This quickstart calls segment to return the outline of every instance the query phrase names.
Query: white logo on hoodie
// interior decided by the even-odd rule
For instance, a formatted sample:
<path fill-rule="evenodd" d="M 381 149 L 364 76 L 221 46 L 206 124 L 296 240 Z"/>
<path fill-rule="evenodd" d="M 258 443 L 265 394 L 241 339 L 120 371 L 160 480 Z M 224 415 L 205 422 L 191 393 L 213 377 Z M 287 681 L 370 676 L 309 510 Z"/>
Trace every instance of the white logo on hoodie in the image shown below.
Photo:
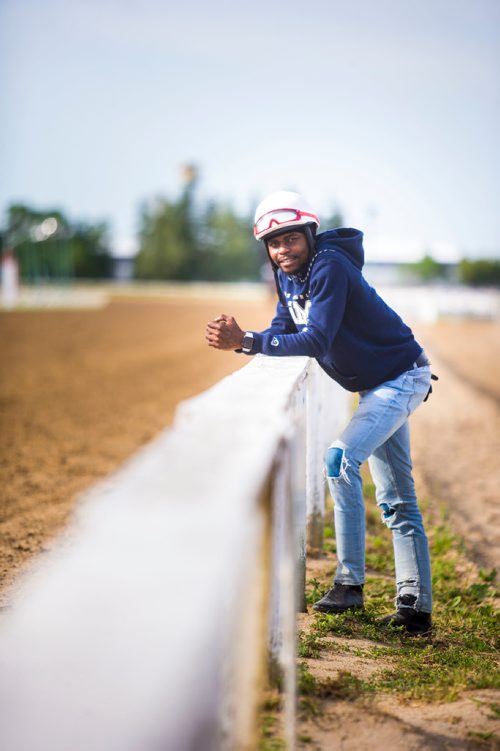
<path fill-rule="evenodd" d="M 308 317 L 311 304 L 311 300 L 306 300 L 304 307 L 302 307 L 296 299 L 292 301 L 288 301 L 288 306 L 290 314 L 293 320 L 296 325 L 306 325 L 308 322 Z"/>

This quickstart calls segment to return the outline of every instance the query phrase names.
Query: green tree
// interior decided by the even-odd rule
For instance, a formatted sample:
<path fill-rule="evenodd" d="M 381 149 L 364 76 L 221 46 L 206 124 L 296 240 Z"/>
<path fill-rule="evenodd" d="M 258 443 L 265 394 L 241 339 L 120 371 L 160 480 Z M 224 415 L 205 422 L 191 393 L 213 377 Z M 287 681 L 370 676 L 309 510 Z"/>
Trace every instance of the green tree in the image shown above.
<path fill-rule="evenodd" d="M 201 272 L 204 279 L 225 281 L 234 280 L 254 280 L 260 278 L 260 268 L 264 259 L 259 247 L 253 237 L 252 219 L 239 217 L 230 206 L 210 202 L 207 207 L 202 217 L 201 226 L 201 241 L 202 255 Z"/>
<path fill-rule="evenodd" d="M 109 233 L 107 224 L 103 222 L 95 224 L 84 223 L 80 222 L 72 226 L 72 235 L 69 243 L 71 251 L 71 258 L 75 277 L 88 279 L 109 278 L 112 274 L 112 258 L 109 251 Z"/>
<path fill-rule="evenodd" d="M 192 186 L 188 185 L 178 201 L 169 201 L 159 198 L 151 204 L 142 206 L 140 220 L 139 241 L 140 247 L 135 264 L 135 276 L 141 279 L 169 279 L 184 280 L 196 278 L 200 250 L 198 240 L 198 223 L 193 211 L 193 195 Z"/>
<path fill-rule="evenodd" d="M 465 258 L 460 261 L 458 268 L 459 280 L 464 283 L 474 286 L 500 286 L 500 260 L 496 259 L 479 259 L 473 260 Z"/>
<path fill-rule="evenodd" d="M 185 188 L 180 198 L 176 202 L 158 198 L 153 204 L 143 206 L 141 213 L 139 239 L 140 249 L 136 258 L 135 275 L 141 279 L 154 279 L 223 281 L 259 278 L 259 272 L 263 259 L 253 238 L 252 223 L 248 218 L 242 218 L 229 206 L 210 201 L 203 209 L 197 207 L 194 193 L 196 184 L 192 180 Z"/>
<path fill-rule="evenodd" d="M 108 277 L 111 272 L 111 257 L 109 251 L 108 231 L 106 224 L 76 223 L 72 224 L 60 210 L 38 210 L 22 204 L 10 205 L 7 214 L 7 224 L 2 233 L 4 247 L 12 247 L 19 262 L 21 277 L 24 281 L 63 280 L 76 276 L 86 278 Z"/>
<path fill-rule="evenodd" d="M 419 261 L 412 264 L 408 264 L 408 270 L 423 282 L 428 282 L 444 278 L 446 275 L 446 270 L 445 266 L 437 261 L 431 256 L 431 255 L 427 254 Z"/>
<path fill-rule="evenodd" d="M 326 216 L 325 219 L 321 219 L 320 231 L 323 230 L 333 229 L 343 227 L 345 226 L 345 219 L 342 212 L 339 208 L 334 208 L 329 215 Z"/>

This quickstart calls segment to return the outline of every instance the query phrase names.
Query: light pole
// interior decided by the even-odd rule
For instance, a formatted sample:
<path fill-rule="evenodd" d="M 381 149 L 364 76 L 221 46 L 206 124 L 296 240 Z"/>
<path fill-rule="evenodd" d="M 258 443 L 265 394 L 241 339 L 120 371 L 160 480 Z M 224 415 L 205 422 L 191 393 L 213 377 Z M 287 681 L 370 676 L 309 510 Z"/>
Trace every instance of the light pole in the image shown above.
<path fill-rule="evenodd" d="M 2 305 L 5 309 L 10 310 L 16 306 L 18 299 L 19 286 L 18 281 L 18 266 L 17 261 L 11 248 L 6 248 L 3 252 L 2 256 L 1 267 L 2 274 L 1 279 L 1 291 Z"/>
<path fill-rule="evenodd" d="M 30 229 L 29 235 L 33 243 L 37 243 L 44 242 L 56 234 L 59 227 L 59 223 L 57 219 L 51 216 L 44 219 L 41 223 L 34 226 Z M 33 262 L 35 284 L 38 285 L 46 270 L 49 277 L 49 269 L 43 268 L 47 266 L 46 261 L 43 257 L 40 259 L 40 253 L 36 253 L 33 246 Z"/>

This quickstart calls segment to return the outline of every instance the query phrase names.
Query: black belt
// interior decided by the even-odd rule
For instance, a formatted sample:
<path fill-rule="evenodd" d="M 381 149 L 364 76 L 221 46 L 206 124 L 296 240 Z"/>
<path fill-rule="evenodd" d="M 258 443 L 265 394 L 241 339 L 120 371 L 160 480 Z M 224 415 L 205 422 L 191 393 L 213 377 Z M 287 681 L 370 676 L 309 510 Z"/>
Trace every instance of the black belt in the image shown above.
<path fill-rule="evenodd" d="M 430 362 L 426 355 L 424 351 L 422 351 L 420 355 L 417 358 L 413 365 L 413 368 L 418 368 L 426 366 L 430 366 Z"/>
<path fill-rule="evenodd" d="M 430 366 L 430 362 L 426 355 L 423 350 L 417 358 L 413 365 L 413 368 L 418 368 L 426 366 Z M 426 402 L 433 390 L 432 385 L 430 385 L 427 393 L 423 401 Z M 431 373 L 431 380 L 436 381 L 440 379 L 436 375 Z"/>

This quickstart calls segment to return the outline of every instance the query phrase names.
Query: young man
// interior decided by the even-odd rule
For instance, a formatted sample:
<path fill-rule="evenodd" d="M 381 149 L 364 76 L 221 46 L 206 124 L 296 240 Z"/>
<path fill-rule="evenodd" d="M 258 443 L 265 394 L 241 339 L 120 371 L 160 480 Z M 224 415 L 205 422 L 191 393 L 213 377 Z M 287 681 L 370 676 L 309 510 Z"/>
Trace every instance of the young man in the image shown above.
<path fill-rule="evenodd" d="M 431 374 L 428 360 L 408 327 L 368 284 L 362 274 L 364 255 L 361 232 L 354 229 L 336 229 L 316 234 L 320 219 L 299 194 L 281 190 L 266 197 L 256 209 L 254 231 L 256 239 L 264 241 L 275 276 L 279 298 L 276 314 L 269 328 L 260 333 L 242 330 L 233 317 L 224 314 L 208 323 L 206 337 L 210 346 L 220 349 L 279 356 L 305 355 L 315 358 L 328 375 L 349 391 L 359 392 L 359 405 L 347 427 L 328 449 L 325 460 L 329 488 L 333 498 L 338 564 L 332 589 L 313 606 L 318 611 L 335 614 L 363 607 L 363 589 L 365 574 L 365 517 L 360 466 L 367 459 L 376 488 L 376 497 L 383 521 L 392 531 L 395 559 L 397 592 L 395 613 L 382 620 L 383 624 L 401 626 L 410 634 L 425 634 L 431 631 L 432 592 L 428 545 L 414 489 L 410 451 L 408 418 L 430 392 Z"/>

